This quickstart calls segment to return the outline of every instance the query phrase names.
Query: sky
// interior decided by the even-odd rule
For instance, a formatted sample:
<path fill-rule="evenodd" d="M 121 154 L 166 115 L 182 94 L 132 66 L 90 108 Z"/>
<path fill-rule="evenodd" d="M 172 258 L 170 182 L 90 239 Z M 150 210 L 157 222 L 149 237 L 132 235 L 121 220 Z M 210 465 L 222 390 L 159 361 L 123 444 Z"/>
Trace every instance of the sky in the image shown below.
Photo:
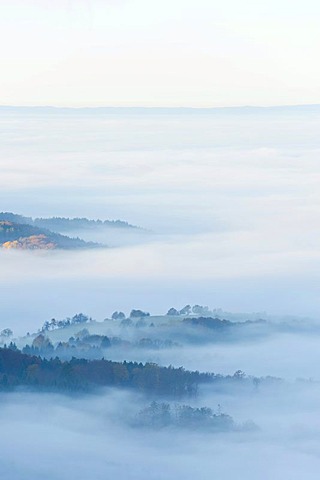
<path fill-rule="evenodd" d="M 53 3 L 46 0 L 1 0 L 0 5 L 0 105 L 113 106 L 186 106 L 201 107 L 253 105 L 306 104 L 320 103 L 320 66 L 317 60 L 320 36 L 318 25 L 320 6 L 317 1 L 272 0 L 265 2 L 249 0 L 227 0 L 223 2 L 214 0 L 164 0 L 157 2 L 146 0 L 57 0 Z"/>

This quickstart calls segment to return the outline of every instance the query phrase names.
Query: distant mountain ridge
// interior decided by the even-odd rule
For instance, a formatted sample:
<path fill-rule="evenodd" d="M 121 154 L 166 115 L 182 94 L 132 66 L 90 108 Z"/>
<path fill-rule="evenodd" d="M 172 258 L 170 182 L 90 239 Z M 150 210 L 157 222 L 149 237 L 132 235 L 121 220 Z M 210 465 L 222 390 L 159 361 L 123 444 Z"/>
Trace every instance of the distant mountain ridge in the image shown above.
<path fill-rule="evenodd" d="M 57 233 L 68 232 L 75 230 L 105 228 L 136 229 L 140 229 L 140 227 L 135 226 L 121 220 L 93 220 L 85 218 L 70 218 L 62 217 L 36 218 L 28 217 L 10 212 L 0 212 L 0 221 L 9 221 L 18 224 L 31 225 L 40 228 L 44 228 Z"/>
<path fill-rule="evenodd" d="M 93 107 L 67 107 L 43 106 L 26 106 L 0 105 L 0 114 L 13 114 L 17 113 L 24 114 L 66 114 L 70 115 L 79 114 L 87 114 L 92 115 L 96 114 L 119 115 L 133 115 L 173 114 L 215 114 L 242 113 L 246 114 L 259 113 L 268 113 L 277 112 L 281 113 L 308 112 L 320 113 L 320 104 L 300 104 L 296 105 L 255 106 L 254 105 L 213 107 L 130 107 L 113 107 L 109 106 Z"/>

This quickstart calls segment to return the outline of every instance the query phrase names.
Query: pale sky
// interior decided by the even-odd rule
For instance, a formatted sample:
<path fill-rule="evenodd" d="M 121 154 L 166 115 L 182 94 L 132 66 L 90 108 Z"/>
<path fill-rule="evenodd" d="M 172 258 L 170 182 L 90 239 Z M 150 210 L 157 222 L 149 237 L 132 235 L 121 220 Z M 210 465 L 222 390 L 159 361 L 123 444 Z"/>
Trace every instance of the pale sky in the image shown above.
<path fill-rule="evenodd" d="M 160 0 L 67 0 L 0 0 L 0 105 L 108 106 L 194 106 L 205 107 L 243 105 L 274 105 L 320 103 L 320 65 L 319 58 L 320 36 L 320 3 L 315 0 L 223 0 Z"/>

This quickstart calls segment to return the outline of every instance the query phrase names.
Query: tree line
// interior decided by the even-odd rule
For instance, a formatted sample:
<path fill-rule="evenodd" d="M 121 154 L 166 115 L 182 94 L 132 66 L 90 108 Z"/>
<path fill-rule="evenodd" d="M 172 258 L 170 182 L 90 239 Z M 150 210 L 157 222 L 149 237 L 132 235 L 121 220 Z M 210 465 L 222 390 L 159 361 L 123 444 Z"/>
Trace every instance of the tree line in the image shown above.
<path fill-rule="evenodd" d="M 21 386 L 30 387 L 40 390 L 73 391 L 90 391 L 98 387 L 120 387 L 134 389 L 146 394 L 176 398 L 196 395 L 201 384 L 215 383 L 219 389 L 221 385 L 232 383 L 239 384 L 245 384 L 255 387 L 263 380 L 252 377 L 247 377 L 243 372 L 237 371 L 233 376 L 224 376 L 212 373 L 201 373 L 197 371 L 189 371 L 181 367 L 177 368 L 160 366 L 154 363 L 122 362 L 117 362 L 104 359 L 98 360 L 77 359 L 73 357 L 70 361 L 63 361 L 57 357 L 48 359 L 22 353 L 13 343 L 10 348 L 0 348 L 0 390 L 6 390 Z"/>

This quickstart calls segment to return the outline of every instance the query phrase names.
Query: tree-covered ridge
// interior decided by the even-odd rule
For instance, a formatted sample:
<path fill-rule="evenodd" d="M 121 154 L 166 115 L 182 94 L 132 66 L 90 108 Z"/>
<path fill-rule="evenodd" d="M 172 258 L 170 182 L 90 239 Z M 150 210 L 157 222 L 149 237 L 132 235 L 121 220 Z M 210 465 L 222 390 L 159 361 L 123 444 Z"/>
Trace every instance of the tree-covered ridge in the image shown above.
<path fill-rule="evenodd" d="M 78 218 L 53 217 L 51 218 L 34 218 L 34 224 L 40 227 L 48 228 L 54 231 L 57 229 L 62 231 L 63 230 L 67 231 L 85 229 L 94 229 L 106 227 L 113 228 L 138 229 L 139 227 L 132 225 L 125 221 L 119 220 L 103 220 L 105 221 L 99 219 L 95 220 L 84 218 Z"/>
<path fill-rule="evenodd" d="M 94 220 L 83 217 L 70 218 L 62 217 L 54 217 L 44 218 L 40 217 L 36 218 L 28 217 L 10 212 L 0 212 L 0 221 L 7 221 L 22 224 L 26 224 L 41 228 L 47 229 L 57 233 L 64 232 L 69 232 L 73 230 L 78 231 L 82 229 L 93 229 L 108 228 L 135 229 L 139 229 L 139 227 L 132 225 L 125 221 L 119 220 L 99 220 L 101 219 Z"/>
<path fill-rule="evenodd" d="M 110 318 L 106 318 L 102 321 L 97 321 L 84 314 L 78 314 L 73 317 L 60 320 L 53 319 L 44 322 L 43 326 L 37 332 L 20 340 L 19 345 L 23 348 L 27 343 L 30 347 L 34 338 L 40 333 L 49 338 L 52 343 L 50 352 L 57 348 L 65 359 L 71 356 L 83 356 L 87 358 L 95 358 L 104 352 L 100 347 L 133 348 L 156 350 L 170 348 L 179 348 L 185 345 L 203 345 L 212 343 L 227 342 L 255 341 L 279 333 L 297 333 L 311 331 L 304 323 L 300 324 L 284 322 L 275 323 L 264 320 L 249 320 L 238 322 L 212 317 L 195 316 L 194 314 L 174 316 L 168 315 L 154 315 L 139 309 L 133 309 L 128 315 L 121 311 L 115 311 Z M 47 356 L 48 352 L 44 350 L 39 350 L 34 353 Z M 312 331 L 320 333 L 319 327 L 314 327 Z M 82 324 L 81 331 L 77 326 Z"/>
<path fill-rule="evenodd" d="M 132 389 L 158 397 L 163 396 L 173 398 L 181 398 L 185 396 L 193 396 L 197 394 L 198 388 L 201 384 L 214 384 L 218 387 L 225 384 L 245 384 L 255 388 L 263 379 L 248 377 L 240 371 L 236 372 L 233 376 L 224 376 L 212 373 L 201 373 L 197 371 L 187 371 L 183 367 L 177 368 L 160 366 L 154 363 L 116 362 L 104 359 L 96 360 L 77 359 L 73 358 L 69 361 L 62 361 L 57 357 L 48 360 L 35 356 L 24 354 L 12 344 L 7 348 L 0 348 L 0 390 L 5 390 L 23 386 L 43 390 L 70 391 L 90 391 L 98 387 L 109 387 L 113 386 Z"/>
<path fill-rule="evenodd" d="M 7 249 L 20 249 L 24 250 L 43 249 L 51 250 L 54 249 L 67 249 L 90 248 L 98 247 L 98 244 L 91 242 L 87 242 L 78 238 L 72 238 L 56 233 L 27 224 L 18 223 L 7 220 L 0 220 L 0 247 Z"/>
<path fill-rule="evenodd" d="M 103 359 L 91 361 L 73 358 L 72 360 L 63 362 L 58 357 L 48 360 L 24 354 L 11 345 L 10 348 L 0 348 L 0 389 L 6 389 L 21 386 L 28 386 L 43 389 L 54 389 L 60 391 L 87 391 L 97 387 L 116 386 L 120 387 L 133 388 L 144 393 L 174 397 L 180 397 L 186 395 L 196 394 L 199 383 L 208 382 L 213 379 L 214 375 L 187 371 L 182 368 L 162 367 L 152 363 L 122 362 L 115 362 Z"/>
<path fill-rule="evenodd" d="M 194 316 L 194 314 L 174 316 L 166 315 L 153 315 L 140 309 L 133 309 L 127 314 L 121 311 L 116 311 L 108 318 L 98 321 L 89 316 L 82 313 L 78 313 L 72 317 L 46 320 L 40 328 L 19 338 L 15 337 L 10 328 L 6 324 L 1 325 L 0 338 L 0 346 L 12 341 L 16 343 L 23 353 L 50 358 L 55 355 L 64 360 L 69 360 L 73 357 L 95 360 L 107 356 L 123 360 L 148 360 L 161 350 L 161 355 L 172 355 L 168 351 L 177 351 L 191 345 L 196 347 L 229 343 L 254 342 L 280 334 L 294 334 L 299 335 L 304 333 L 320 335 L 319 325 L 309 325 L 304 323 L 284 322 L 275 323 L 264 320 L 249 320 L 237 322 L 211 317 Z"/>

